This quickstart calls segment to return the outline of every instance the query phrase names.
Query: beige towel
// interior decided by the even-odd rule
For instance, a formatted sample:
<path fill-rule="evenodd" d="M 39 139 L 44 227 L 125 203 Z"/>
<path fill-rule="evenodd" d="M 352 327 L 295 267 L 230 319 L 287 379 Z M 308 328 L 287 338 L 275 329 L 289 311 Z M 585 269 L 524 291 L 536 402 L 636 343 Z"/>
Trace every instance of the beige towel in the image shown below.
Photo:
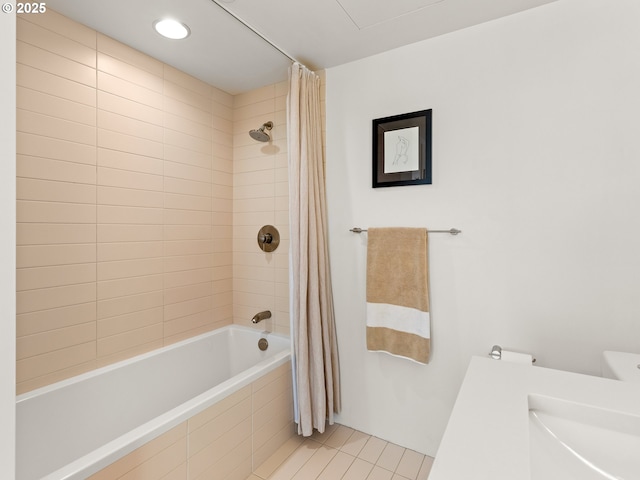
<path fill-rule="evenodd" d="M 407 358 L 420 363 L 428 363 L 430 351 L 430 329 L 427 254 L 427 231 L 423 228 L 368 228 L 367 262 L 367 349 L 373 351 L 383 351 L 393 355 Z"/>

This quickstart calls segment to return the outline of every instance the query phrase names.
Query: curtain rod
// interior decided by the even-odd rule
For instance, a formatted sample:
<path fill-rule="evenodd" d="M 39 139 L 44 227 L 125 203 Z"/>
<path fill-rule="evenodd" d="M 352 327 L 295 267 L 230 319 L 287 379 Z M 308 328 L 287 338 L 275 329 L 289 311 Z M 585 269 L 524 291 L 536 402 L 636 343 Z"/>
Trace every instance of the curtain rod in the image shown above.
<path fill-rule="evenodd" d="M 448 233 L 452 235 L 456 235 L 462 232 L 461 230 L 454 228 L 450 228 L 452 229 L 444 230 L 431 230 L 427 229 L 428 234 L 429 233 Z M 359 233 L 366 232 L 369 230 L 356 227 L 354 227 L 349 230 L 350 231 L 354 233 Z"/>
<path fill-rule="evenodd" d="M 298 63 L 303 64 L 290 55 L 268 39 L 256 29 L 226 7 L 222 5 L 216 0 L 210 0 L 220 8 L 239 22 L 251 31 L 256 35 L 294 63 Z"/>

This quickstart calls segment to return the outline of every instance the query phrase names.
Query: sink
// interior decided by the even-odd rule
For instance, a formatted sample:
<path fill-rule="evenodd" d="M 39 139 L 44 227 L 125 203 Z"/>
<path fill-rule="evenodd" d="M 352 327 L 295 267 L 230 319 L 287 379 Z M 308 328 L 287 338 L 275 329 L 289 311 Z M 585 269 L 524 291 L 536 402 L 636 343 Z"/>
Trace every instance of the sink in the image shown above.
<path fill-rule="evenodd" d="M 529 437 L 531 480 L 640 480 L 640 416 L 538 394 L 528 394 L 529 414 Z"/>

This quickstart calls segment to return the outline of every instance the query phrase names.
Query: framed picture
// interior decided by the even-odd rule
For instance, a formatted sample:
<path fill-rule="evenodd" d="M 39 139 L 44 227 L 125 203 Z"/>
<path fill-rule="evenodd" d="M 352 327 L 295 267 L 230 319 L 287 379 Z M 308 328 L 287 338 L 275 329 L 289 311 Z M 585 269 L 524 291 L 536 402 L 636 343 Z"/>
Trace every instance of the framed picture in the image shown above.
<path fill-rule="evenodd" d="M 407 185 L 432 184 L 432 109 L 420 111 L 373 120 L 373 141 L 372 188 Z"/>

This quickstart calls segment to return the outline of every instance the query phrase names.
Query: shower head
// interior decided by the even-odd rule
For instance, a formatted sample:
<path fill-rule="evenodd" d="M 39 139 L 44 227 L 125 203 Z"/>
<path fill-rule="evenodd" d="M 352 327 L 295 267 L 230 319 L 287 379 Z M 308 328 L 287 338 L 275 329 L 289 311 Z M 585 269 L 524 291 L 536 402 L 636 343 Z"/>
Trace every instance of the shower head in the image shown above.
<path fill-rule="evenodd" d="M 249 135 L 254 139 L 261 142 L 268 142 L 271 138 L 269 134 L 265 132 L 265 129 L 269 131 L 273 128 L 273 122 L 269 121 L 262 125 L 259 129 L 255 130 L 250 130 Z"/>

